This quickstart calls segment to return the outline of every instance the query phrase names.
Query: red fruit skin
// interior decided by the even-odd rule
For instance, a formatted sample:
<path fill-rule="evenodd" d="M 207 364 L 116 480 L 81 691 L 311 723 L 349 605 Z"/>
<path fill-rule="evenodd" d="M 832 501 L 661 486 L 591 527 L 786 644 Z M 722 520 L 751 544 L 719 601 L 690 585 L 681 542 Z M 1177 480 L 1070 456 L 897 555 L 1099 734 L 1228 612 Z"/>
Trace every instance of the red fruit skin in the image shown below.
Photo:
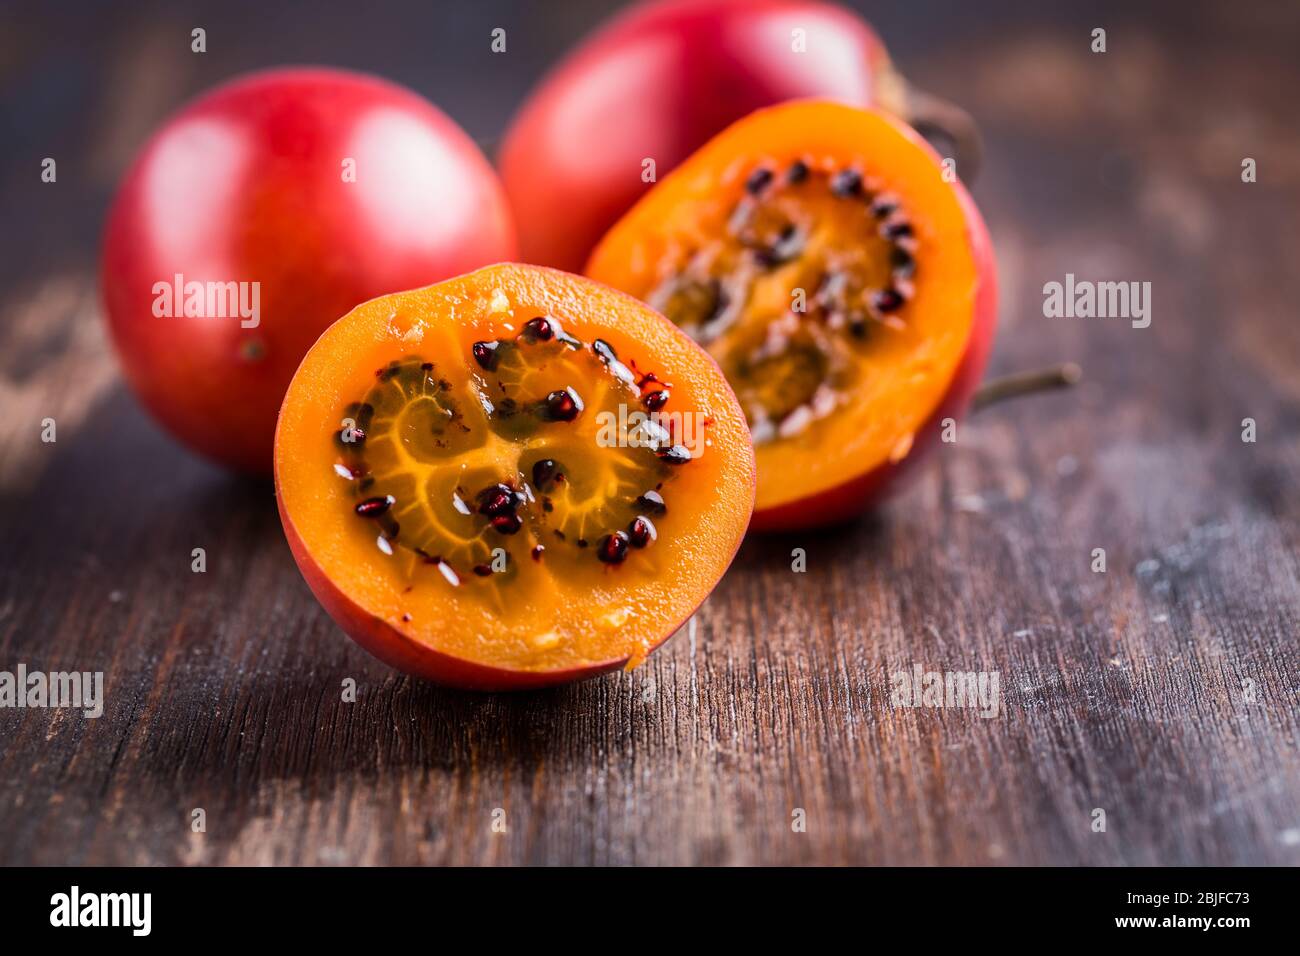
<path fill-rule="evenodd" d="M 579 272 L 604 232 L 654 184 L 642 181 L 643 160 L 653 158 L 660 179 L 726 126 L 759 108 L 799 97 L 829 98 L 864 107 L 880 100 L 879 81 L 889 62 L 880 39 L 860 17 L 838 6 L 807 0 L 672 0 L 637 4 L 592 36 L 546 77 L 515 118 L 504 140 L 498 163 L 520 232 L 520 250 L 525 261 Z M 792 30 L 806 30 L 808 53 L 792 52 Z"/>
<path fill-rule="evenodd" d="M 177 438 L 200 453 L 237 470 L 267 475 L 271 470 L 273 433 L 280 401 L 301 358 L 323 330 L 357 304 L 380 295 L 423 285 L 516 255 L 515 233 L 504 194 L 492 169 L 470 138 L 436 107 L 406 88 L 362 74 L 319 68 L 293 68 L 251 74 L 207 93 L 170 117 L 139 154 L 117 193 L 104 234 L 101 279 L 109 326 L 129 383 L 145 407 Z M 155 283 L 171 283 L 178 272 L 187 281 L 260 283 L 260 324 L 242 329 L 240 318 L 155 317 Z M 354 160 L 355 181 L 344 181 L 344 161 Z"/>
<path fill-rule="evenodd" d="M 902 489 L 918 463 L 938 441 L 944 418 L 962 419 L 982 379 L 995 336 L 997 321 L 997 286 L 995 258 L 986 226 L 976 206 L 963 186 L 955 182 L 954 187 L 966 216 L 968 240 L 978 276 L 971 329 L 966 348 L 947 389 L 934 411 L 916 432 L 909 454 L 897 463 L 884 462 L 851 480 L 806 499 L 755 512 L 750 526 L 753 531 L 787 531 L 829 526 L 854 519 Z"/>
<path fill-rule="evenodd" d="M 313 594 L 335 623 L 351 638 L 375 657 L 398 670 L 450 688 L 478 691 L 510 691 L 540 689 L 592 678 L 626 666 L 628 657 L 595 663 L 584 667 L 550 671 L 522 671 L 479 664 L 440 652 L 358 607 L 320 570 L 289 517 L 277 492 L 280 516 L 293 557 Z M 666 629 L 662 636 L 646 648 L 646 654 L 652 653 L 690 619 L 694 612 Z"/>

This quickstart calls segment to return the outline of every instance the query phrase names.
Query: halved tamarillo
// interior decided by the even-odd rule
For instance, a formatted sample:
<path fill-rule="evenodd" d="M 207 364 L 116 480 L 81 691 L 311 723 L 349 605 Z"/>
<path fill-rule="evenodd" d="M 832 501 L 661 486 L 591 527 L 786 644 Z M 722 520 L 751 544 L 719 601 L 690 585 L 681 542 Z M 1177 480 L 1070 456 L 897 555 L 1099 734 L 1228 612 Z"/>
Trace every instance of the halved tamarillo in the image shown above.
<path fill-rule="evenodd" d="M 440 683 L 479 690 L 536 687 L 576 680 L 641 661 L 689 617 L 721 578 L 744 535 L 752 510 L 755 476 L 752 446 L 739 405 L 714 361 L 684 334 L 640 302 L 592 281 L 545 268 L 505 264 L 362 304 L 330 327 L 307 354 L 288 388 L 275 435 L 275 477 L 280 514 L 294 557 L 314 594 L 349 636 L 394 667 Z"/>
<path fill-rule="evenodd" d="M 948 182 L 938 156 L 916 133 L 885 114 L 824 101 L 800 101 L 758 111 L 721 133 L 662 182 L 607 233 L 588 264 L 588 275 L 645 299 L 715 356 L 735 390 L 752 430 L 759 470 L 755 529 L 793 529 L 827 524 L 854 516 L 872 505 L 940 434 L 942 420 L 963 413 L 983 371 L 997 321 L 994 259 L 984 222 L 960 182 Z"/>

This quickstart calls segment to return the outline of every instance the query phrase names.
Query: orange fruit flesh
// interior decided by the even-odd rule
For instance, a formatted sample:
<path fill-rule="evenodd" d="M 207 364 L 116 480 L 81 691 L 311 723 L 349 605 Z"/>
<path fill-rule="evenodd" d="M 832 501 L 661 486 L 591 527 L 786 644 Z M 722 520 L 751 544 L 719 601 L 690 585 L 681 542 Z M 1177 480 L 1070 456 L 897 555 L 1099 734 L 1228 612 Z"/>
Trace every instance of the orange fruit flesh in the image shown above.
<path fill-rule="evenodd" d="M 759 476 L 756 506 L 760 512 L 815 496 L 908 455 L 917 431 L 942 401 L 970 340 L 979 278 L 961 202 L 936 157 L 918 136 L 880 113 L 809 100 L 761 110 L 720 134 L 656 187 L 611 230 L 593 255 L 587 274 L 647 301 L 688 332 L 716 358 L 736 392 L 753 431 Z"/>
<path fill-rule="evenodd" d="M 445 655 L 506 670 L 553 671 L 627 659 L 635 663 L 691 614 L 721 576 L 741 540 L 752 508 L 753 460 L 743 416 L 718 369 L 693 343 L 644 305 L 595 283 L 549 270 L 503 264 L 424 289 L 369 301 L 332 326 L 305 358 L 286 395 L 277 433 L 276 462 L 281 508 L 314 565 L 358 610 Z M 640 423 L 649 394 L 663 390 L 669 395 L 650 426 Z"/>

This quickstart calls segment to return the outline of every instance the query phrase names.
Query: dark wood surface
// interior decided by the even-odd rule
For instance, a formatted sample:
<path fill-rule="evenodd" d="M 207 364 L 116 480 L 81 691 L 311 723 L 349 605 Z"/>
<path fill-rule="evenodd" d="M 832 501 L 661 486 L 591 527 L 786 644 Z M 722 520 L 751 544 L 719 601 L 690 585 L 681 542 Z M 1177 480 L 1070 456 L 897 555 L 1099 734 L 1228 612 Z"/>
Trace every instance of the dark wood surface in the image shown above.
<path fill-rule="evenodd" d="M 34 5 L 0 14 L 0 75 L 5 87 L 0 348 L 0 669 L 103 670 L 106 713 L 0 710 L 0 863 L 485 863 L 1294 864 L 1300 861 L 1298 717 L 1300 386 L 1300 150 L 1294 5 L 1085 6 L 1049 18 L 1022 3 L 885 10 L 877 21 L 911 77 L 968 105 L 986 129 L 988 161 L 975 191 L 996 239 L 1004 297 L 995 373 L 1075 358 L 1087 375 L 1077 390 L 992 407 L 970 420 L 905 495 L 863 522 L 831 533 L 750 539 L 695 621 L 637 671 L 543 693 L 486 696 L 444 691 L 395 674 L 348 641 L 313 600 L 291 562 L 268 485 L 234 479 L 190 457 L 156 430 L 123 388 L 99 319 L 94 274 L 97 233 L 113 182 L 152 124 L 187 93 L 261 62 L 318 60 L 377 69 L 431 94 L 482 138 L 493 136 L 539 69 L 604 7 L 586 3 L 547 17 L 498 5 L 442 16 L 382 7 L 358 25 L 353 4 L 324 5 L 314 15 L 177 7 L 70 14 Z M 1152 282 L 1153 323 L 1043 318 L 1041 287 L 1066 275 Z M 1004 709 L 992 720 L 965 710 L 891 707 L 890 674 L 918 663 L 928 670 L 999 671 Z M 487 73 L 458 31 L 484 32 L 499 20 L 515 26 L 511 73 Z M 182 37 L 207 18 L 215 52 L 192 58 Z M 1110 53 L 1088 53 L 1090 27 L 1107 26 Z M 39 159 L 59 157 L 59 184 L 39 183 Z M 190 573 L 191 548 L 207 549 L 208 573 Z M 1240 182 L 1244 156 L 1258 160 L 1259 182 Z M 38 439 L 44 417 L 58 420 L 56 444 Z M 1092 549 L 1106 549 L 1108 572 L 1090 571 Z M 791 572 L 794 547 L 807 549 L 807 573 Z M 1245 417 L 1258 422 L 1258 442 L 1240 441 Z M 356 703 L 340 700 L 346 677 L 360 685 Z M 191 832 L 193 809 L 206 811 L 206 833 Z M 1092 831 L 1094 808 L 1106 810 L 1107 832 Z M 794 808 L 806 811 L 806 832 L 791 831 Z"/>

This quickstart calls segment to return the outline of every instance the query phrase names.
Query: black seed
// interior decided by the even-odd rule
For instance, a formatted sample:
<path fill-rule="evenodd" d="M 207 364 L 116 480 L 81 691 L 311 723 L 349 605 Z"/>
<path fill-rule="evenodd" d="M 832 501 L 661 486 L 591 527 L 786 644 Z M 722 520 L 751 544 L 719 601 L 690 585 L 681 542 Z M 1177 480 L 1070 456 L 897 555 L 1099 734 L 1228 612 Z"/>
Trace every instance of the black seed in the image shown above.
<path fill-rule="evenodd" d="M 589 542 L 584 538 L 579 538 L 576 542 L 579 548 L 584 548 L 588 547 Z"/>
<path fill-rule="evenodd" d="M 522 519 L 517 515 L 512 512 L 495 516 L 491 520 L 492 527 L 501 534 L 512 535 L 519 531 L 522 526 Z"/>
<path fill-rule="evenodd" d="M 543 511 L 547 513 L 553 512 L 554 506 L 550 498 L 543 498 L 542 503 Z"/>
<path fill-rule="evenodd" d="M 916 264 L 914 256 L 907 250 L 896 246 L 891 249 L 890 258 L 890 264 L 894 277 L 909 278 L 914 275 Z"/>
<path fill-rule="evenodd" d="M 650 519 L 644 516 L 639 516 L 630 523 L 627 534 L 630 542 L 635 548 L 643 548 L 657 539 L 657 531 Z"/>
<path fill-rule="evenodd" d="M 766 268 L 771 268 L 789 261 L 798 256 L 803 249 L 804 243 L 804 238 L 802 234 L 794 224 L 787 224 L 782 230 L 775 241 L 767 248 L 758 250 L 755 255 L 759 264 Z"/>
<path fill-rule="evenodd" d="M 573 421 L 583 409 L 583 404 L 579 395 L 571 387 L 551 392 L 544 401 L 544 409 L 547 417 L 555 421 Z"/>
<path fill-rule="evenodd" d="M 493 572 L 491 567 L 486 564 L 479 564 L 473 567 L 473 572 L 480 577 L 485 577 L 491 575 Z"/>
<path fill-rule="evenodd" d="M 472 352 L 475 359 L 482 368 L 488 371 L 494 371 L 499 363 L 500 356 L 497 352 L 500 342 L 496 341 L 491 342 L 479 341 L 472 344 Z"/>
<path fill-rule="evenodd" d="M 522 331 L 526 339 L 533 341 L 550 341 L 554 336 L 554 329 L 551 322 L 545 317 L 535 317 L 524 324 Z"/>
<path fill-rule="evenodd" d="M 862 193 L 863 184 L 861 172 L 853 169 L 846 169 L 838 172 L 832 177 L 830 184 L 831 191 L 835 196 L 844 198 L 857 196 Z"/>
<path fill-rule="evenodd" d="M 601 541 L 598 549 L 597 556 L 602 562 L 614 564 L 622 563 L 626 559 L 629 543 L 628 535 L 620 531 L 606 536 Z"/>
<path fill-rule="evenodd" d="M 617 360 L 616 353 L 611 345 L 602 339 L 595 339 L 592 344 L 593 352 L 606 364 Z"/>
<path fill-rule="evenodd" d="M 380 526 L 385 536 L 391 540 L 395 540 L 399 536 L 400 530 L 400 524 L 389 514 L 381 514 L 376 519 Z"/>
<path fill-rule="evenodd" d="M 385 513 L 396 503 L 396 499 L 391 495 L 380 497 L 373 497 L 362 501 L 355 506 L 355 513 L 363 517 L 374 518 Z"/>
<path fill-rule="evenodd" d="M 686 463 L 691 459 L 691 455 L 688 449 L 681 445 L 674 445 L 671 447 L 659 452 L 659 458 L 666 463 L 673 465 L 678 465 Z"/>
<path fill-rule="evenodd" d="M 786 181 L 791 184 L 798 184 L 804 182 L 808 177 L 810 171 L 806 162 L 802 160 L 795 160 L 788 168 L 786 174 Z"/>
<path fill-rule="evenodd" d="M 552 483 L 557 483 L 563 480 L 563 474 L 560 464 L 552 459 L 542 459 L 534 464 L 532 470 L 533 483 L 538 489 L 544 491 L 548 489 Z"/>
<path fill-rule="evenodd" d="M 873 215 L 879 218 L 885 218 L 893 214 L 900 206 L 899 202 L 895 197 L 888 195 L 880 195 L 875 198 L 871 205 L 870 210 Z"/>
<path fill-rule="evenodd" d="M 477 495 L 480 503 L 479 513 L 488 516 L 495 516 L 509 513 L 513 511 L 516 505 L 516 499 L 513 490 L 507 486 L 500 484 L 486 488 Z"/>
<path fill-rule="evenodd" d="M 364 444 L 366 437 L 365 431 L 358 425 L 349 429 L 345 427 L 335 434 L 336 445 L 345 450 L 353 450 L 358 449 Z"/>
<path fill-rule="evenodd" d="M 898 310 L 904 303 L 903 297 L 894 289 L 888 288 L 876 292 L 872 295 L 871 304 L 877 313 L 886 314 Z"/>
<path fill-rule="evenodd" d="M 702 312 L 702 321 L 704 325 L 714 322 L 724 315 L 730 304 L 731 295 L 717 278 L 713 278 L 702 288 L 706 290 L 708 307 L 706 312 Z"/>
<path fill-rule="evenodd" d="M 910 222 L 900 219 L 889 221 L 882 225 L 880 231 L 883 236 L 890 239 L 894 239 L 902 237 L 911 237 L 914 233 L 914 229 Z"/>
<path fill-rule="evenodd" d="M 869 337 L 869 327 L 867 321 L 861 314 L 856 313 L 849 319 L 849 332 L 856 338 L 861 339 L 865 339 Z"/>
<path fill-rule="evenodd" d="M 745 190 L 751 195 L 759 195 L 773 179 L 773 172 L 768 167 L 759 167 L 750 174 L 745 183 Z"/>
<path fill-rule="evenodd" d="M 663 498 L 659 492 L 654 490 L 649 490 L 640 495 L 636 500 L 636 504 L 642 509 L 652 514 L 661 515 L 666 513 L 666 505 Z"/>
<path fill-rule="evenodd" d="M 373 416 L 374 410 L 373 406 L 369 403 L 354 403 L 348 405 L 344 412 L 344 417 L 352 420 L 358 425 L 363 428 L 368 427 Z"/>
<path fill-rule="evenodd" d="M 401 369 L 397 362 L 377 371 L 377 375 L 382 382 L 386 382 L 390 381 L 400 373 Z"/>
<path fill-rule="evenodd" d="M 545 551 L 545 547 L 539 543 L 532 549 L 531 554 L 535 561 L 540 561 L 541 558 Z"/>
<path fill-rule="evenodd" d="M 665 388 L 648 393 L 642 397 L 642 401 L 645 407 L 651 412 L 655 412 L 663 408 L 671 395 Z"/>
<path fill-rule="evenodd" d="M 420 365 L 422 370 L 426 371 L 432 371 L 435 365 L 431 362 L 425 362 Z"/>

